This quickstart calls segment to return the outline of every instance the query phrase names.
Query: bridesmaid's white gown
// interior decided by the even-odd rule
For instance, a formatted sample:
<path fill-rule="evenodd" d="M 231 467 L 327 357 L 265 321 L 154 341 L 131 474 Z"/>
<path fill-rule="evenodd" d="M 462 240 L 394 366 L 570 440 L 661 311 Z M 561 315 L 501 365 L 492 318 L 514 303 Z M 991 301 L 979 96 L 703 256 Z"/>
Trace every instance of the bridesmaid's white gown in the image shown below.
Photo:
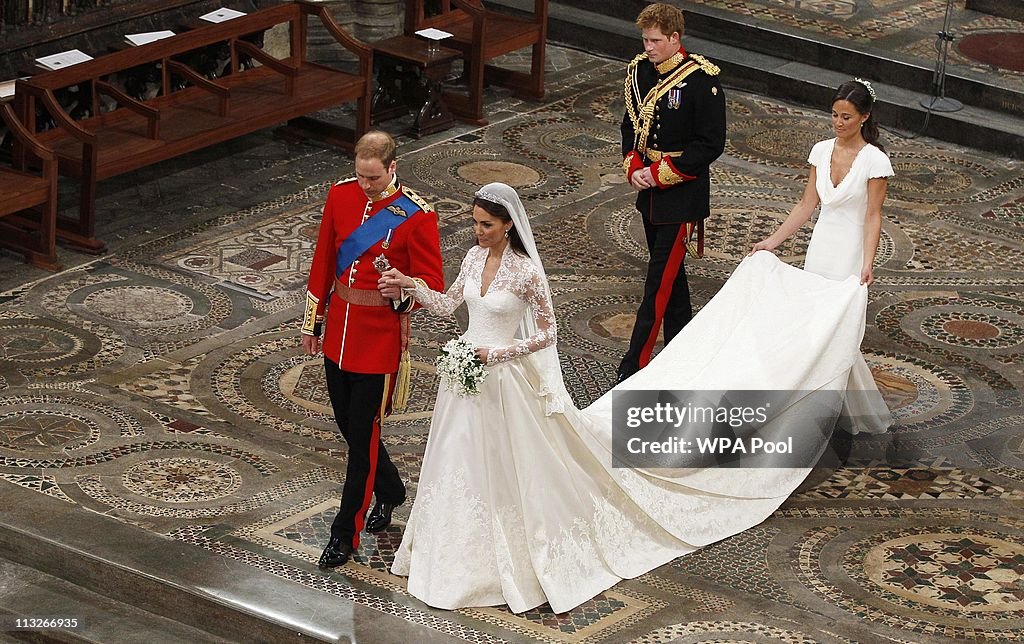
<path fill-rule="evenodd" d="M 888 177 L 894 174 L 890 161 L 883 151 L 871 144 L 864 146 L 854 160 L 848 173 L 837 185 L 833 185 L 831 177 L 831 161 L 836 139 L 830 139 L 818 143 L 812 147 L 808 160 L 816 169 L 816 189 L 821 203 L 821 207 L 807 251 L 804 269 L 834 280 L 843 280 L 852 275 L 859 278 L 864 258 L 864 231 L 867 206 L 867 185 L 870 178 Z M 891 414 L 884 403 L 864 359 L 861 355 L 852 368 L 847 389 L 848 393 L 841 425 L 853 433 L 861 431 L 872 433 L 883 432 L 894 423 Z"/>
<path fill-rule="evenodd" d="M 480 294 L 485 249 L 471 248 L 456 281 L 446 295 L 418 287 L 415 297 L 436 313 L 449 314 L 464 300 L 469 308 L 469 327 L 463 337 L 476 346 L 497 347 L 502 361 L 492 366 L 478 396 L 459 399 L 442 384 L 439 389 L 415 502 L 391 571 L 408 578 L 409 593 L 431 606 L 445 609 L 506 604 L 516 613 L 547 603 L 556 612 L 568 611 L 624 579 L 633 578 L 699 548 L 752 527 L 770 516 L 805 478 L 810 469 L 722 468 L 644 470 L 612 467 L 612 391 L 582 411 L 567 402 L 563 413 L 547 414 L 538 392 L 540 373 L 534 351 L 554 343 L 553 315 L 539 291 L 543 286 L 531 261 L 506 250 L 497 275 L 485 294 Z M 722 390 L 843 391 L 863 359 L 858 348 L 864 333 L 867 289 L 859 284 L 860 252 L 848 246 L 862 239 L 853 229 L 864 224 L 853 186 L 875 171 L 858 157 L 847 183 L 831 191 L 819 184 L 823 206 L 804 271 L 780 262 L 772 253 L 760 252 L 744 259 L 722 289 L 650 364 L 614 390 Z M 514 338 L 521 319 L 530 308 L 542 332 L 524 341 Z M 866 429 L 878 431 L 885 412 L 856 415 L 852 421 L 873 420 Z"/>

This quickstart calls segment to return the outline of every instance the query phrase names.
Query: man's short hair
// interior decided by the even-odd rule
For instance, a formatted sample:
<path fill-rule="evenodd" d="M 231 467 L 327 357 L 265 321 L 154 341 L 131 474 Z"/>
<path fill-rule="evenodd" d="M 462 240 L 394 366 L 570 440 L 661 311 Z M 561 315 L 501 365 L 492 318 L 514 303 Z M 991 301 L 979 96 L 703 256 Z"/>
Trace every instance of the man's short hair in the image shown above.
<path fill-rule="evenodd" d="M 642 30 L 658 27 L 664 36 L 670 36 L 675 32 L 682 36 L 684 31 L 684 16 L 680 9 L 674 6 L 663 3 L 649 4 L 640 13 L 636 21 L 637 26 Z"/>
<path fill-rule="evenodd" d="M 397 143 L 390 134 L 381 130 L 371 130 L 364 134 L 357 142 L 354 149 L 355 157 L 359 158 L 380 160 L 386 169 L 396 157 Z"/>

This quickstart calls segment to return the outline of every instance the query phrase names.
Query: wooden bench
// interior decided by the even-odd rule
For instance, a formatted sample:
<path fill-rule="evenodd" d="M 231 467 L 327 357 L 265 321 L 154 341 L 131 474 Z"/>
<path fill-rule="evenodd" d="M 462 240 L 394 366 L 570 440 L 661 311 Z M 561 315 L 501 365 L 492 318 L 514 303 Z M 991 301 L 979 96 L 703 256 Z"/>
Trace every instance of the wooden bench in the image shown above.
<path fill-rule="evenodd" d="M 534 0 L 534 9 L 529 18 L 522 18 L 485 8 L 480 0 L 439 0 L 437 10 L 427 17 L 423 0 L 406 0 L 405 34 L 411 37 L 418 30 L 432 27 L 451 33 L 453 37 L 442 40 L 442 45 L 462 51 L 464 63 L 464 74 L 468 83 L 468 97 L 449 93 L 444 97 L 452 112 L 464 120 L 477 124 L 486 124 L 483 114 L 483 93 L 484 81 L 512 89 L 519 95 L 532 100 L 539 100 L 544 98 L 544 77 L 548 8 L 547 0 Z M 486 64 L 497 57 L 529 46 L 533 48 L 530 73 L 518 72 Z"/>
<path fill-rule="evenodd" d="M 22 124 L 9 104 L 4 103 L 0 105 L 0 117 L 7 127 L 22 157 L 32 156 L 41 164 L 41 173 L 28 172 L 22 163 L 16 162 L 10 166 L 0 165 L 0 244 L 25 255 L 26 261 L 45 269 L 55 271 L 60 269 L 55 253 L 56 195 L 57 164 L 54 153 L 40 144 Z M 33 209 L 39 213 L 36 219 L 26 218 L 25 212 Z"/>
<path fill-rule="evenodd" d="M 58 127 L 38 133 L 38 139 L 57 153 L 59 174 L 79 180 L 81 189 L 78 220 L 59 218 L 57 236 L 85 249 L 100 252 L 105 245 L 95 237 L 96 182 L 284 122 L 316 135 L 319 140 L 351 150 L 359 136 L 369 129 L 372 73 L 372 50 L 339 28 L 324 5 L 298 0 L 218 23 L 206 25 L 152 43 L 112 53 L 60 70 L 44 72 L 17 83 L 15 99 L 18 114 L 30 132 L 36 129 L 37 108 L 48 112 Z M 358 59 L 358 73 L 348 73 L 306 60 L 307 16 L 317 16 L 335 40 Z M 143 101 L 131 97 L 110 82 L 111 75 L 146 65 L 159 65 L 161 86 L 157 97 Z M 190 52 L 219 43 L 227 43 L 231 62 L 223 76 L 209 79 L 181 62 Z M 286 22 L 289 27 L 289 57 L 276 59 L 244 38 Z M 303 115 L 351 101 L 357 104 L 354 128 L 344 129 Z M 92 103 L 91 116 L 75 122 L 55 98 L 54 92 L 74 86 Z M 116 102 L 116 108 L 102 113 L 100 95 Z M 240 67 L 239 58 L 252 57 L 260 65 L 247 69 Z"/>

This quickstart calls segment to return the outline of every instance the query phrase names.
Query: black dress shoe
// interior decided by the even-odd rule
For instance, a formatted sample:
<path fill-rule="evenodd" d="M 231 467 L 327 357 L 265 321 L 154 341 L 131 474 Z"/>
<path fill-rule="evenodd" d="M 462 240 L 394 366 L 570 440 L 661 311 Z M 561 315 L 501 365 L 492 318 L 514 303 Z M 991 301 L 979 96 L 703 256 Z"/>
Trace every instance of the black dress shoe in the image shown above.
<path fill-rule="evenodd" d="M 344 565 L 350 559 L 352 552 L 352 548 L 349 544 L 342 542 L 339 538 L 331 537 L 318 562 L 319 569 L 329 569 Z"/>
<path fill-rule="evenodd" d="M 634 371 L 618 371 L 615 384 L 619 384 L 623 382 L 629 378 L 637 372 Z"/>
<path fill-rule="evenodd" d="M 391 525 L 393 509 L 402 503 L 390 503 L 378 501 L 373 508 L 367 518 L 365 526 L 366 531 L 372 533 L 380 532 L 385 530 Z"/>

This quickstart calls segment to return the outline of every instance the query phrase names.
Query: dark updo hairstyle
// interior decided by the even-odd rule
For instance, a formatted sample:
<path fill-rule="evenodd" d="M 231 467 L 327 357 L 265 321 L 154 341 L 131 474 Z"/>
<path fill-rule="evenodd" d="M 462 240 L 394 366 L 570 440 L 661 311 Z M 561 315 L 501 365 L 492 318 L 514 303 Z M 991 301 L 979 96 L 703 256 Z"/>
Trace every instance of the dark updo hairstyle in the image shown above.
<path fill-rule="evenodd" d="M 845 100 L 851 103 L 860 115 L 868 114 L 868 118 L 862 125 L 861 132 L 865 141 L 884 151 L 883 147 L 879 141 L 879 131 L 874 111 L 874 100 L 867 86 L 859 80 L 850 80 L 840 85 L 831 99 L 830 106 L 841 100 Z"/>
<path fill-rule="evenodd" d="M 512 222 L 512 219 L 507 209 L 504 205 L 479 197 L 475 197 L 473 203 L 474 207 L 478 206 L 493 217 L 497 218 L 504 223 Z M 514 224 L 509 230 L 508 239 L 511 246 L 514 251 L 523 256 L 528 256 L 528 253 L 519 235 L 517 227 Z"/>

